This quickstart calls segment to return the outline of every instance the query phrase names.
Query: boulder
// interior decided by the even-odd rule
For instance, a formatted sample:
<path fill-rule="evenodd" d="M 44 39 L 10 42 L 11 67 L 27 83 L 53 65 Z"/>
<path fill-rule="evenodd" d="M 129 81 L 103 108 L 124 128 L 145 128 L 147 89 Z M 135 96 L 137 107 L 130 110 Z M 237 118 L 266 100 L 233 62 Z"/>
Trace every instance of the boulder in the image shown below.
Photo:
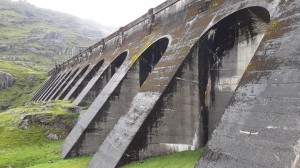
<path fill-rule="evenodd" d="M 0 71 L 0 89 L 5 89 L 13 85 L 15 81 L 15 78 L 11 75 L 7 73 Z"/>
<path fill-rule="evenodd" d="M 77 118 L 73 115 L 57 115 L 50 113 L 38 113 L 36 114 L 30 114 L 22 115 L 21 117 L 21 121 L 18 126 L 21 129 L 29 129 L 34 126 L 40 125 L 46 129 L 45 134 L 49 139 L 53 140 L 64 139 L 66 136 L 70 131 L 75 124 L 77 120 Z M 54 132 L 52 132 L 54 127 L 57 130 Z"/>

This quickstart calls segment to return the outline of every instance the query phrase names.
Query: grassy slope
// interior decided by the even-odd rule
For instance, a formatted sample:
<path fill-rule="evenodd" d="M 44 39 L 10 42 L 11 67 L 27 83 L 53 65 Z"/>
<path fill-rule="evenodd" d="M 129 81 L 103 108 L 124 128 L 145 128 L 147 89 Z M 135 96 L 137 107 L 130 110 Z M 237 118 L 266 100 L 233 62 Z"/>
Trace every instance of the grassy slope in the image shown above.
<path fill-rule="evenodd" d="M 86 167 L 90 160 L 91 156 L 73 158 L 65 160 L 61 160 L 61 146 L 62 140 L 49 140 L 45 134 L 48 131 L 52 132 L 58 135 L 62 134 L 63 130 L 52 125 L 48 125 L 37 123 L 30 123 L 28 129 L 23 129 L 19 127 L 23 117 L 27 115 L 38 114 L 53 114 L 46 120 L 54 122 L 55 116 L 67 116 L 76 115 L 68 111 L 66 107 L 72 107 L 73 105 L 67 102 L 61 101 L 55 101 L 50 103 L 40 102 L 32 102 L 20 107 L 8 110 L 4 112 L 0 113 L 0 168 L 6 168 L 10 166 L 16 168 L 20 167 L 43 168 L 82 168 Z M 127 168 L 133 168 L 137 167 L 146 168 L 154 167 L 159 168 L 164 168 L 168 167 L 173 168 L 179 167 L 190 168 L 194 167 L 197 160 L 202 152 L 202 148 L 195 151 L 188 151 L 147 159 L 143 161 L 143 163 L 136 162 L 125 166 Z M 71 123 L 68 119 L 63 122 L 66 123 Z"/>
<path fill-rule="evenodd" d="M 157 157 L 150 158 L 145 160 L 141 163 L 142 162 L 136 162 L 123 166 L 125 168 L 193 168 L 197 162 L 198 158 L 200 157 L 203 152 L 203 148 L 200 148 L 194 151 L 188 151 L 180 152 L 168 155 L 165 155 Z"/>
<path fill-rule="evenodd" d="M 26 65 L 28 63 L 22 62 L 18 62 L 0 61 L 0 71 L 6 72 L 12 75 L 16 80 L 16 81 L 13 86 L 7 89 L 0 89 L 0 105 L 6 107 L 11 107 L 11 108 L 20 106 L 32 99 L 32 93 L 37 90 L 42 82 L 46 77 L 47 73 L 46 72 L 42 67 Z"/>
<path fill-rule="evenodd" d="M 12 2 L 8 0 L 0 0 L 0 71 L 2 71 L 10 74 L 16 78 L 16 82 L 11 88 L 4 90 L 0 90 L 0 111 L 1 109 L 13 108 L 21 105 L 30 100 L 34 91 L 38 89 L 43 81 L 46 77 L 46 71 L 50 70 L 54 65 L 54 62 L 61 62 L 70 57 L 72 46 L 88 46 L 97 42 L 103 35 L 99 27 L 69 15 L 49 10 L 34 7 L 34 6 L 27 3 L 19 2 Z M 54 34 L 62 35 L 58 37 L 51 37 L 56 35 Z"/>
<path fill-rule="evenodd" d="M 53 66 L 55 61 L 60 62 L 67 59 L 71 54 L 71 48 L 74 46 L 78 46 L 87 47 L 99 41 L 104 34 L 99 30 L 101 28 L 94 25 L 69 15 L 49 10 L 34 7 L 34 6 L 27 3 L 17 2 L 11 2 L 8 0 L 0 0 L 0 45 L 9 45 L 12 47 L 0 52 L 0 59 L 5 60 L 9 60 L 15 57 L 19 60 L 36 63 L 40 65 L 49 66 Z M 46 38 L 50 32 L 60 33 L 63 37 L 53 38 Z M 64 50 L 68 48 L 68 52 Z"/>
<path fill-rule="evenodd" d="M 52 168 L 56 167 L 73 168 L 82 168 L 86 166 L 92 157 L 82 157 L 65 160 L 61 160 L 61 147 L 60 149 L 61 140 L 49 140 L 44 133 L 48 130 L 58 131 L 57 128 L 49 127 L 45 127 L 41 125 L 34 125 L 26 130 L 18 128 L 22 116 L 34 113 L 45 113 L 41 108 L 42 104 L 29 104 L 29 106 L 18 107 L 31 100 L 32 93 L 38 89 L 40 84 L 46 77 L 46 73 L 44 66 L 52 66 L 54 61 L 58 61 L 65 60 L 69 55 L 65 53 L 51 57 L 44 57 L 49 53 L 53 52 L 53 48 L 44 46 L 39 40 L 50 32 L 58 32 L 64 34 L 66 46 L 69 48 L 73 46 L 88 46 L 96 42 L 100 37 L 93 36 L 99 32 L 87 24 L 73 17 L 47 10 L 38 9 L 30 5 L 21 5 L 17 3 L 8 4 L 4 0 L 0 2 L 0 44 L 7 44 L 12 45 L 11 49 L 0 53 L 0 59 L 5 60 L 10 60 L 12 56 L 16 56 L 18 61 L 0 61 L 0 70 L 11 74 L 16 78 L 16 82 L 11 88 L 4 90 L 0 90 L 0 105 L 7 106 L 13 109 L 0 113 L 0 168 L 15 167 Z M 147 159 L 142 163 L 133 163 L 124 167 L 193 167 L 202 150 L 200 149 L 196 151 L 189 151 Z M 67 106 L 62 102 L 55 102 L 47 112 L 57 115 L 69 115 L 67 111 L 60 106 Z M 94 32 L 89 34 L 85 32 Z"/>
<path fill-rule="evenodd" d="M 60 101 L 48 103 L 30 103 L 25 106 L 17 108 L 11 109 L 7 111 L 0 113 L 0 167 L 25 167 L 32 166 L 38 164 L 54 162 L 60 160 L 61 149 L 60 148 L 61 140 L 49 140 L 45 134 L 48 131 L 55 133 L 59 135 L 66 130 L 59 129 L 52 125 L 49 125 L 33 123 L 29 124 L 29 129 L 21 129 L 19 126 L 21 122 L 21 118 L 27 115 L 47 113 L 48 114 L 53 114 L 47 118 L 48 121 L 55 122 L 54 119 L 56 115 L 65 116 L 67 117 L 72 115 L 76 115 L 69 112 L 66 107 L 74 106 L 72 104 Z M 65 123 L 71 123 L 66 119 Z"/>
<path fill-rule="evenodd" d="M 203 152 L 203 148 L 200 148 L 194 151 L 186 151 L 172 154 L 155 157 L 143 160 L 143 162 L 134 162 L 130 164 L 123 166 L 123 168 L 193 168 L 195 165 L 198 159 Z M 60 167 L 67 168 L 85 168 L 91 159 L 91 157 L 87 156 L 85 157 L 72 158 L 70 159 L 64 160 L 60 160 L 54 163 L 48 163 L 40 164 L 30 167 L 31 168 L 62 168 Z"/>

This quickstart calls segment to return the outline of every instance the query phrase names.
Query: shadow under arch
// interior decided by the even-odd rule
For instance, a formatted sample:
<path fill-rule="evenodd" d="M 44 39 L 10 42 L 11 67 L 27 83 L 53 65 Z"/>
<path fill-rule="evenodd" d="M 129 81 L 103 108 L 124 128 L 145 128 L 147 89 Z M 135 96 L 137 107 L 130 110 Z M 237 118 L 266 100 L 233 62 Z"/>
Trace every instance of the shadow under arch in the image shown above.
<path fill-rule="evenodd" d="M 112 77 L 121 66 L 125 60 L 128 55 L 128 51 L 124 51 L 115 58 L 109 65 L 100 75 L 96 81 L 97 82 L 91 83 L 92 87 L 86 88 L 80 93 L 74 101 L 74 103 L 83 106 L 89 106 L 93 101 L 99 94 Z"/>
<path fill-rule="evenodd" d="M 141 55 L 138 61 L 139 61 L 139 76 L 140 86 L 142 86 L 144 82 L 147 78 L 153 69 L 154 67 L 158 62 L 166 50 L 168 45 L 169 45 L 169 38 L 165 37 L 163 37 L 155 42 L 144 51 Z"/>
<path fill-rule="evenodd" d="M 63 82 L 63 83 L 60 87 L 60 89 L 59 87 L 55 93 L 54 93 L 52 97 L 50 97 L 50 100 L 57 99 L 57 97 L 66 86 L 69 82 L 75 75 L 79 70 L 79 68 L 77 68 L 68 78 L 67 77 L 65 82 Z"/>
<path fill-rule="evenodd" d="M 102 59 L 102 60 L 98 62 L 81 82 L 79 85 L 71 95 L 69 99 L 75 99 L 80 93 L 89 82 L 92 79 L 102 66 L 104 62 L 104 59 Z"/>
<path fill-rule="evenodd" d="M 71 73 L 71 71 L 69 72 L 61 78 L 61 79 L 58 84 L 54 87 L 53 88 L 49 93 L 45 99 L 43 100 L 47 101 L 55 94 L 53 93 L 57 93 L 56 92 L 61 86 L 66 79 L 68 79 L 68 78 Z"/>
<path fill-rule="evenodd" d="M 211 134 L 216 127 L 231 99 L 238 84 L 256 51 L 268 27 L 270 20 L 270 15 L 267 9 L 257 6 L 253 6 L 242 9 L 231 14 L 220 21 L 210 28 L 198 41 L 193 48 L 191 52 L 198 50 L 192 57 L 192 59 L 198 62 L 199 99 L 199 110 L 202 121 L 202 125 L 201 126 L 203 135 L 201 137 L 203 146 L 207 142 Z"/>
<path fill-rule="evenodd" d="M 85 66 L 75 78 L 72 82 L 70 81 L 71 83 L 66 89 L 58 99 L 61 100 L 66 96 L 71 89 L 77 82 L 87 70 L 89 68 L 90 64 L 89 64 Z"/>
<path fill-rule="evenodd" d="M 58 74 L 54 79 L 49 85 L 46 89 L 41 95 L 38 99 L 38 101 L 43 101 L 45 96 L 49 94 L 48 93 L 51 89 L 52 91 L 53 86 L 56 85 L 59 80 L 64 74 Z"/>
<path fill-rule="evenodd" d="M 180 67 L 151 112 L 144 122 L 124 153 L 117 166 L 119 166 L 135 160 L 141 160 L 150 156 L 154 156 L 177 151 L 181 148 L 183 150 L 193 149 L 206 144 L 212 132 L 217 126 L 218 122 L 222 116 L 239 82 L 262 39 L 270 21 L 270 15 L 267 9 L 255 6 L 240 10 L 233 13 L 221 20 L 206 31 L 193 46 L 183 63 Z M 152 142 L 163 142 L 158 145 Z M 180 125 L 174 124 L 176 120 Z M 160 128 L 169 128 L 163 130 Z M 190 118 L 186 116 L 194 116 Z"/>
<path fill-rule="evenodd" d="M 36 93 L 32 99 L 32 101 L 37 101 L 45 90 L 50 84 L 54 79 L 55 77 L 54 76 L 50 76 L 49 78 L 45 80 L 45 82 L 41 87 Z"/>

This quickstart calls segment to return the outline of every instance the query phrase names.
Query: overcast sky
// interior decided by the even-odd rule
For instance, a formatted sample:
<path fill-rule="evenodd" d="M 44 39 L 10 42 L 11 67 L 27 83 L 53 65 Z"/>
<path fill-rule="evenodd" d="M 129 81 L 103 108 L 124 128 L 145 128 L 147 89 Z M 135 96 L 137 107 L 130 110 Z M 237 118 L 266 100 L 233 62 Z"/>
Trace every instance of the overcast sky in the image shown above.
<path fill-rule="evenodd" d="M 38 7 L 46 8 L 66 13 L 71 14 L 84 19 L 88 19 L 93 20 L 103 25 L 108 26 L 118 27 L 123 26 L 134 20 L 140 16 L 148 12 L 148 9 L 153 8 L 164 2 L 166 0 L 28 0 L 26 1 Z"/>

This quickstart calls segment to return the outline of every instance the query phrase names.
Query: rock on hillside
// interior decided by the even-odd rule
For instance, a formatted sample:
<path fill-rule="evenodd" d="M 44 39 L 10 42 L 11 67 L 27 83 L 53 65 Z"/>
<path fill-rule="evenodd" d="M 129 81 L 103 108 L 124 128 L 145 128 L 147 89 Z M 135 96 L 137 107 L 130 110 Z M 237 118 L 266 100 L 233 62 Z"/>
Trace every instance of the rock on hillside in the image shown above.
<path fill-rule="evenodd" d="M 15 81 L 15 80 L 13 76 L 7 73 L 0 71 L 0 89 L 5 89 L 11 86 Z"/>
<path fill-rule="evenodd" d="M 0 59 L 4 60 L 33 62 L 39 65 L 52 66 L 54 65 L 54 61 L 62 62 L 71 56 L 73 46 L 74 47 L 87 47 L 99 41 L 106 34 L 101 30 L 107 31 L 106 27 L 101 28 L 101 26 L 93 24 L 91 22 L 82 20 L 78 18 L 65 14 L 49 10 L 38 8 L 26 2 L 20 1 L 0 0 Z"/>

